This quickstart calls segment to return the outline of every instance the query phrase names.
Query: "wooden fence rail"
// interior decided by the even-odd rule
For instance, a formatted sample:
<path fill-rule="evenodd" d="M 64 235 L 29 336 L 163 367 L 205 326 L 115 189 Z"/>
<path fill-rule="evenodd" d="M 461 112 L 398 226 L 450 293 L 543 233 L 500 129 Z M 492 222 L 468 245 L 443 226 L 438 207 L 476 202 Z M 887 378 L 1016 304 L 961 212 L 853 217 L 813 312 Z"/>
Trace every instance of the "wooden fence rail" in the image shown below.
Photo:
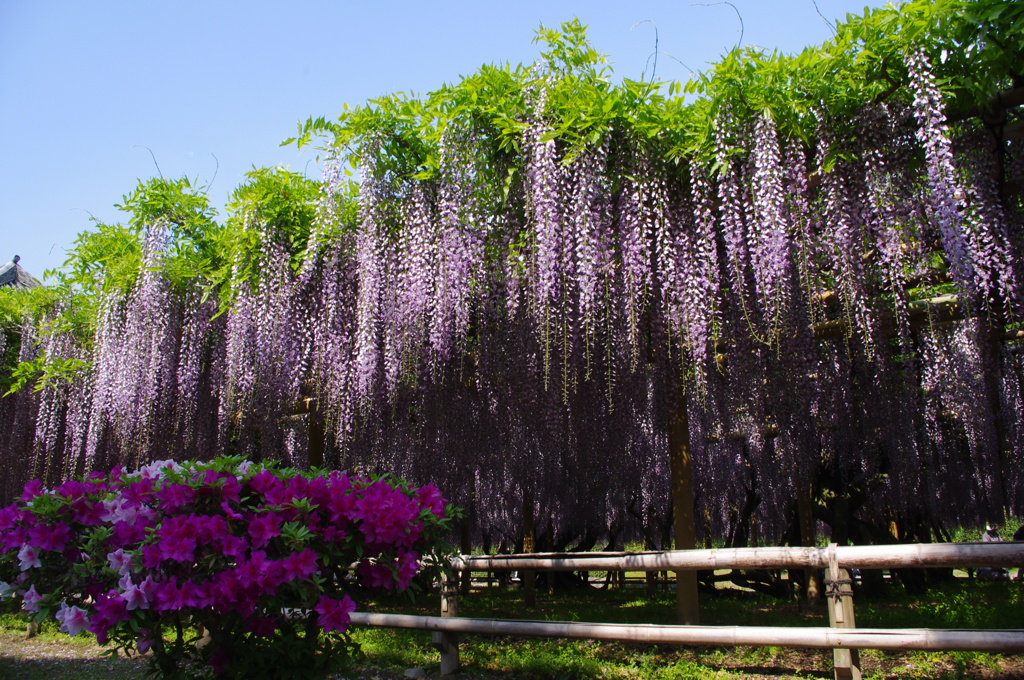
<path fill-rule="evenodd" d="M 1024 543 L 962 543 L 871 546 L 830 546 L 822 548 L 770 547 L 629 553 L 558 553 L 478 556 L 462 555 L 451 560 L 452 572 L 510 570 L 593 571 L 683 571 L 725 569 L 825 568 L 830 628 L 725 626 L 678 626 L 458 618 L 458 576 L 446 576 L 441 583 L 441 617 L 387 614 L 353 613 L 350 620 L 356 625 L 432 630 L 434 645 L 441 651 L 441 672 L 444 676 L 459 669 L 459 633 L 619 640 L 676 644 L 779 646 L 833 649 L 836 679 L 861 679 L 858 649 L 973 651 L 1008 653 L 1024 651 L 1024 630 L 859 629 L 855 627 L 852 583 L 849 570 L 918 567 L 1016 567 L 1024 565 Z"/>
<path fill-rule="evenodd" d="M 350 615 L 352 624 L 360 625 L 470 634 L 612 640 L 665 644 L 669 643 L 726 646 L 742 645 L 817 648 L 974 651 L 999 652 L 1024 652 L 1024 631 L 1013 630 L 905 629 L 842 629 L 823 627 L 683 626 L 647 624 L 623 624 L 462 618 L 355 612 Z"/>
<path fill-rule="evenodd" d="M 480 556 L 460 556 L 451 560 L 454 571 L 477 571 L 534 569 L 557 571 L 637 571 L 725 569 L 824 568 L 829 566 L 832 554 L 842 568 L 961 567 L 1011 567 L 1024 566 L 1024 543 L 996 543 L 899 544 L 895 545 L 804 547 L 765 547 L 619 553 L 544 553 Z"/>

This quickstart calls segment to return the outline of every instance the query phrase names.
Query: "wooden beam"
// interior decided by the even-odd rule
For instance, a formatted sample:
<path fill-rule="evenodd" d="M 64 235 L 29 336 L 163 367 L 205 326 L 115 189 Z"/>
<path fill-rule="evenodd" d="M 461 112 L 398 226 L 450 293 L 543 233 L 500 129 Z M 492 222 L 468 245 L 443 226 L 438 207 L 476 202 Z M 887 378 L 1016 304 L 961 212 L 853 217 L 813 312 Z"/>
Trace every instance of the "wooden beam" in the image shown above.
<path fill-rule="evenodd" d="M 1003 181 L 1000 191 L 1002 198 L 1005 200 L 1024 192 L 1024 178 L 1014 178 Z"/>
<path fill-rule="evenodd" d="M 1019 120 L 1002 127 L 1001 136 L 1004 141 L 1024 139 L 1024 120 Z"/>
<path fill-rule="evenodd" d="M 946 324 L 966 318 L 965 310 L 957 294 L 947 294 L 923 300 L 915 300 L 908 303 L 908 315 L 911 329 L 935 324 Z M 812 328 L 816 340 L 832 339 L 845 336 L 849 325 L 845 318 L 814 323 Z M 896 327 L 895 317 L 891 312 L 880 316 L 879 321 L 885 333 L 892 333 Z"/>
<path fill-rule="evenodd" d="M 624 571 L 792 568 L 824 568 L 829 566 L 828 548 L 812 547 L 754 547 L 742 548 L 703 549 L 632 553 L 565 553 L 477 556 L 464 555 L 452 559 L 453 570 L 470 569 L 474 571 L 534 569 L 561 571 L 597 571 L 620 570 Z M 837 563 L 845 568 L 880 569 L 895 567 L 1014 567 L 1024 564 L 1024 542 L 979 543 L 906 544 L 853 546 L 840 546 L 835 549 Z"/>
<path fill-rule="evenodd" d="M 411 629 L 460 633 L 509 636 L 555 637 L 577 639 L 617 640 L 661 644 L 672 643 L 678 644 L 736 646 L 747 645 L 819 648 L 976 651 L 999 653 L 1012 653 L 1024 651 L 1024 630 L 862 629 L 851 630 L 816 627 L 673 626 L 661 625 L 629 625 L 602 623 L 455 618 L 377 613 L 353 612 L 350 616 L 351 625 Z"/>
<path fill-rule="evenodd" d="M 1006 109 L 1013 108 L 1024 105 L 1024 86 L 1001 91 L 989 99 L 989 108 L 999 108 Z"/>
<path fill-rule="evenodd" d="M 952 123 L 972 118 L 980 118 L 987 124 L 999 123 L 1005 120 L 1006 115 L 1005 110 L 1024 105 L 1024 86 L 1000 91 L 990 97 L 982 108 L 974 107 L 957 111 L 946 111 L 947 120 Z"/>

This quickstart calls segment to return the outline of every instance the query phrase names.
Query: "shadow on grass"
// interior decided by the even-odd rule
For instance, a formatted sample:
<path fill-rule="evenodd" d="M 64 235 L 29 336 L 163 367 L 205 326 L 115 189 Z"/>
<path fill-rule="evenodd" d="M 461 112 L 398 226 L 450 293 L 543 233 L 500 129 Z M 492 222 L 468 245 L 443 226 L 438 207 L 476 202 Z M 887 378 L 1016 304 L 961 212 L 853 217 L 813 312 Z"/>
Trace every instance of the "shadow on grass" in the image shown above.
<path fill-rule="evenodd" d="M 144 662 L 125 659 L 116 660 L 71 658 L 61 659 L 28 659 L 13 657 L 0 657 L 0 680 L 140 680 L 144 677 L 146 666 Z"/>

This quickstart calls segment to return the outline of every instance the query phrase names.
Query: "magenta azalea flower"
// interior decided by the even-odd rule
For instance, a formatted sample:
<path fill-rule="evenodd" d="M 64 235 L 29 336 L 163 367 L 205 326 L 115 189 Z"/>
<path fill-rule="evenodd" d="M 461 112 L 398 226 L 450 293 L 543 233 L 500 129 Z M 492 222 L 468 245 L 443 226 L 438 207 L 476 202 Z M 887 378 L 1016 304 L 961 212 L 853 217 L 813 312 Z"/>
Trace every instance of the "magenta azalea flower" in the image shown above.
<path fill-rule="evenodd" d="M 190 580 L 185 580 L 181 587 L 181 596 L 185 606 L 201 609 L 207 606 L 210 602 L 210 598 L 207 587 L 196 583 Z"/>
<path fill-rule="evenodd" d="M 236 567 L 234 571 L 239 583 L 243 588 L 256 587 L 263 587 L 266 576 L 266 553 L 263 551 L 253 551 L 249 560 L 239 563 Z"/>
<path fill-rule="evenodd" d="M 323 540 L 328 543 L 339 543 L 345 539 L 349 532 L 334 525 L 330 525 L 320 528 L 319 533 Z"/>
<path fill-rule="evenodd" d="M 368 543 L 391 543 L 406 547 L 411 546 L 418 538 L 422 529 L 422 523 L 417 520 L 420 508 L 417 502 L 383 481 L 377 481 L 368 486 L 364 492 L 364 496 L 357 501 L 355 510 L 352 514 L 352 518 L 362 520 L 362 529 Z"/>
<path fill-rule="evenodd" d="M 346 594 L 341 600 L 333 599 L 323 595 L 314 610 L 318 615 L 318 623 L 325 632 L 337 631 L 345 632 L 350 621 L 349 614 L 357 609 L 355 602 Z"/>
<path fill-rule="evenodd" d="M 153 497 L 155 485 L 153 480 L 148 478 L 145 478 L 128 484 L 121 492 L 123 499 L 128 502 L 136 505 L 150 501 Z"/>
<path fill-rule="evenodd" d="M 220 551 L 225 555 L 238 559 L 242 558 L 249 549 L 249 545 L 244 539 L 231 535 L 227 535 L 222 537 L 219 543 Z"/>
<path fill-rule="evenodd" d="M 134 523 L 138 515 L 138 511 L 139 503 L 128 500 L 125 496 L 114 500 L 107 500 L 103 502 L 104 510 L 100 516 L 101 520 L 105 522 L 116 523 L 121 522 L 130 524 Z"/>
<path fill-rule="evenodd" d="M 439 489 L 431 482 L 417 490 L 417 498 L 421 506 L 429 510 L 438 517 L 443 519 L 445 516 L 445 509 L 446 499 L 443 498 Z"/>
<path fill-rule="evenodd" d="M 127 587 L 123 587 L 122 597 L 124 598 L 126 608 L 129 612 L 138 609 L 148 609 L 150 605 L 149 600 L 145 592 L 141 587 L 131 583 L 130 578 Z"/>
<path fill-rule="evenodd" d="M 215 610 L 219 612 L 227 612 L 238 599 L 242 590 L 242 588 L 233 572 L 223 572 L 211 580 L 209 590 L 211 603 Z"/>
<path fill-rule="evenodd" d="M 67 603 L 62 603 L 60 610 L 56 613 L 55 618 L 61 622 L 59 630 L 68 634 L 74 636 L 89 627 L 89 619 L 86 611 L 76 606 L 68 607 Z"/>
<path fill-rule="evenodd" d="M 123 549 L 119 548 L 117 550 L 107 554 L 108 564 L 111 570 L 116 571 L 119 575 L 123 576 L 129 572 L 132 556 L 125 554 Z"/>
<path fill-rule="evenodd" d="M 277 627 L 274 619 L 269 617 L 256 617 L 246 626 L 245 630 L 259 637 L 263 637 L 268 638 L 273 637 Z"/>
<path fill-rule="evenodd" d="M 35 479 L 26 484 L 20 499 L 26 503 L 41 495 L 46 491 L 41 481 L 37 479 Z"/>
<path fill-rule="evenodd" d="M 240 635 L 261 638 L 256 644 L 285 643 L 295 631 L 274 616 L 284 608 L 307 611 L 313 603 L 318 626 L 325 632 L 346 631 L 356 605 L 344 591 L 346 579 L 320 578 L 326 564 L 342 573 L 358 562 L 357 574 L 364 585 L 388 588 L 407 587 L 418 570 L 417 558 L 441 523 L 444 500 L 434 486 L 418 490 L 393 481 L 350 478 L 342 473 L 310 475 L 296 471 L 263 470 L 250 479 L 222 463 L 185 463 L 177 475 L 166 472 L 173 466 L 165 461 L 146 466 L 137 474 L 94 475 L 86 481 L 63 482 L 56 491 L 46 491 L 39 482 L 26 488 L 24 501 L 0 509 L 0 552 L 12 574 L 0 586 L 0 598 L 10 592 L 19 594 L 28 613 L 55 611 L 62 631 L 73 635 L 86 629 L 124 651 L 153 649 L 154 656 L 194 653 L 194 640 L 175 650 L 157 643 L 181 617 L 215 613 L 204 620 L 217 636 L 208 656 L 226 661 L 217 641 Z M 296 519 L 303 529 L 285 539 L 281 528 Z"/>
<path fill-rule="evenodd" d="M 144 636 L 146 637 L 140 637 L 136 642 L 136 649 L 139 654 L 144 654 L 149 651 L 152 647 L 155 641 L 152 637 Z"/>
<path fill-rule="evenodd" d="M 6 552 L 16 548 L 27 542 L 29 537 L 28 530 L 23 527 L 16 527 L 5 532 L 0 532 L 0 551 Z"/>
<path fill-rule="evenodd" d="M 177 586 L 173 579 L 161 584 L 155 584 L 155 600 L 152 606 L 153 610 L 158 612 L 169 611 L 176 611 L 182 609 L 184 605 L 184 600 L 182 592 Z"/>
<path fill-rule="evenodd" d="M 94 608 L 98 616 L 117 622 L 126 620 L 130 617 L 127 613 L 127 604 L 123 595 L 114 590 L 110 590 L 108 593 L 99 595 L 95 600 Z"/>
<path fill-rule="evenodd" d="M 192 563 L 195 559 L 196 540 L 192 538 L 174 536 L 161 541 L 158 545 L 162 559 L 171 560 L 184 563 Z"/>
<path fill-rule="evenodd" d="M 93 485 L 77 480 L 68 480 L 55 488 L 53 493 L 63 498 L 70 500 L 74 500 L 80 498 L 90 491 L 93 491 Z"/>
<path fill-rule="evenodd" d="M 45 598 L 36 591 L 34 584 L 24 594 L 22 597 L 23 601 L 23 607 L 25 611 L 33 613 L 38 613 L 40 610 L 39 602 Z"/>
<path fill-rule="evenodd" d="M 413 578 L 419 570 L 418 556 L 416 552 L 412 551 L 400 550 L 397 562 L 397 587 L 404 590 L 408 588 Z"/>
<path fill-rule="evenodd" d="M 155 545 L 147 545 L 142 548 L 142 566 L 147 569 L 154 569 L 158 567 L 163 560 L 161 548 Z"/>
<path fill-rule="evenodd" d="M 228 518 L 235 520 L 242 520 L 245 518 L 233 509 L 231 507 L 228 501 L 223 501 L 219 504 L 221 509 Z"/>
<path fill-rule="evenodd" d="M 32 568 L 37 568 L 41 567 L 41 563 L 38 549 L 25 543 L 18 552 L 19 566 L 22 572 Z"/>
<path fill-rule="evenodd" d="M 22 517 L 22 512 L 18 509 L 16 503 L 0 509 L 0 531 L 8 531 L 16 527 L 18 522 Z"/>
<path fill-rule="evenodd" d="M 112 590 L 105 594 L 98 595 L 95 600 L 94 607 L 95 611 L 87 628 L 96 635 L 99 644 L 107 644 L 109 630 L 114 627 L 120 622 L 130 619 L 125 600 L 116 590 Z"/>
<path fill-rule="evenodd" d="M 271 539 L 280 535 L 280 529 L 281 519 L 278 515 L 268 513 L 259 516 L 252 520 L 249 526 L 249 533 L 252 538 L 252 547 L 259 548 L 266 546 Z"/>
<path fill-rule="evenodd" d="M 103 517 L 106 513 L 105 505 L 101 502 L 92 502 L 85 499 L 80 499 L 73 504 L 74 513 L 73 520 L 88 526 L 97 526 L 103 523 Z"/>
<path fill-rule="evenodd" d="M 119 521 L 114 524 L 112 541 L 117 545 L 125 545 L 140 542 L 146 538 L 146 530 L 154 525 L 151 520 L 145 519 L 140 516 L 137 520 L 131 522 L 125 521 Z"/>
<path fill-rule="evenodd" d="M 171 484 L 162 488 L 156 492 L 156 496 L 164 509 L 171 510 L 176 509 L 193 501 L 196 495 L 193 489 L 187 485 L 179 484 Z"/>
<path fill-rule="evenodd" d="M 257 492 L 265 495 L 281 487 L 283 484 L 282 480 L 270 470 L 263 470 L 252 477 L 250 484 L 253 490 Z"/>
<path fill-rule="evenodd" d="M 62 551 L 71 537 L 71 528 L 66 524 L 62 522 L 54 525 L 38 525 L 29 530 L 29 543 L 34 546 L 42 550 L 49 551 Z"/>
<path fill-rule="evenodd" d="M 364 560 L 359 564 L 358 572 L 362 583 L 365 587 L 374 588 L 383 588 L 390 589 L 394 586 L 395 580 L 391 569 L 386 565 L 368 560 Z"/>
<path fill-rule="evenodd" d="M 307 548 L 300 552 L 293 552 L 288 557 L 281 561 L 283 568 L 283 581 L 287 582 L 297 579 L 305 579 L 315 574 L 318 570 L 317 563 L 317 554 L 312 550 Z"/>
<path fill-rule="evenodd" d="M 329 493 L 327 481 L 322 477 L 316 477 L 307 481 L 304 491 L 304 495 L 315 505 L 320 505 L 327 501 L 329 497 Z"/>
<path fill-rule="evenodd" d="M 213 470 L 206 470 L 201 478 L 204 486 L 218 493 L 225 502 L 229 501 L 236 502 L 240 499 L 241 485 L 236 476 L 221 472 L 217 472 Z"/>

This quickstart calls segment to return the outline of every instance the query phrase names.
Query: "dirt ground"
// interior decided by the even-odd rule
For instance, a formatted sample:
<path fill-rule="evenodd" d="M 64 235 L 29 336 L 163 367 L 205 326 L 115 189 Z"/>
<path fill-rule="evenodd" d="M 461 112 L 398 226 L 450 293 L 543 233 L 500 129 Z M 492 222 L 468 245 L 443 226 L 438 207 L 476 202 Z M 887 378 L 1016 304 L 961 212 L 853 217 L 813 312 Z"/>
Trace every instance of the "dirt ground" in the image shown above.
<path fill-rule="evenodd" d="M 145 658 L 106 658 L 101 648 L 77 641 L 40 637 L 29 639 L 22 636 L 0 631 L 0 680 L 18 680 L 22 678 L 51 678 L 55 680 L 79 680 L 101 678 L 115 680 L 141 680 L 147 666 Z M 723 678 L 741 678 L 745 680 L 790 680 L 833 677 L 829 655 L 818 650 L 783 649 L 759 656 L 752 662 L 750 654 L 720 655 L 721 663 L 709 663 L 712 649 L 665 647 L 664 656 L 666 664 L 681 660 L 698 661 L 721 673 Z M 983 680 L 1024 680 L 1024 655 L 989 657 L 989 663 L 968 663 L 959 665 L 952 661 L 941 661 L 937 657 L 915 662 L 910 654 L 884 654 L 864 653 L 861 665 L 864 675 L 875 680 L 902 680 L 906 678 L 959 678 Z M 337 680 L 405 680 L 404 669 L 386 669 L 365 664 L 339 676 Z M 491 672 L 468 668 L 455 677 L 476 680 L 547 680 L 534 674 L 523 674 L 513 669 Z"/>

